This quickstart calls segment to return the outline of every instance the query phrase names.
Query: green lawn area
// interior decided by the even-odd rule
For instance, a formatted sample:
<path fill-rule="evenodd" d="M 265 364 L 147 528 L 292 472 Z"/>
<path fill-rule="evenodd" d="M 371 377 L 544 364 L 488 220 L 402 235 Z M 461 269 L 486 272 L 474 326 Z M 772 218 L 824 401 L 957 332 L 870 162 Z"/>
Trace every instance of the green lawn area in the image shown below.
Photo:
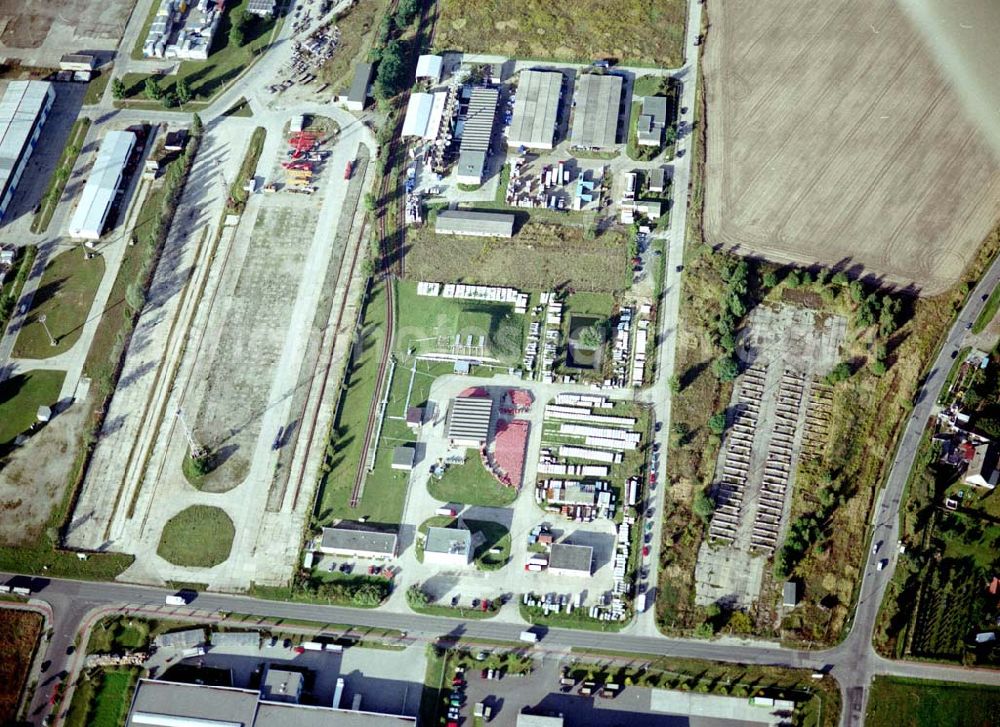
<path fill-rule="evenodd" d="M 108 67 L 101 70 L 94 71 L 88 83 L 82 103 L 84 106 L 97 104 L 99 103 L 112 76 L 112 69 Z"/>
<path fill-rule="evenodd" d="M 31 223 L 32 232 L 41 233 L 46 231 L 82 148 L 84 140 L 91 125 L 91 120 L 85 117 L 77 119 L 71 129 L 68 139 L 50 179 L 48 187 L 42 198 L 40 206 Z"/>
<path fill-rule="evenodd" d="M 241 0 L 230 5 L 217 30 L 209 58 L 204 61 L 183 61 L 177 75 L 159 76 L 160 86 L 165 94 L 175 93 L 177 79 L 184 78 L 188 84 L 192 102 L 182 107 L 194 109 L 203 105 L 209 101 L 254 62 L 266 49 L 283 19 L 261 18 L 249 14 L 243 46 L 234 46 L 229 41 L 230 18 L 236 9 L 245 10 L 250 0 Z M 122 76 L 125 87 L 124 106 L 160 108 L 161 102 L 148 100 L 144 94 L 145 82 L 151 75 L 139 73 L 129 73 Z M 149 26 L 142 30 L 132 53 L 132 58 L 142 58 L 141 48 Z M 150 12 L 155 13 L 158 2 Z M 153 21 L 151 14 L 146 23 Z M 170 61 L 164 61 L 164 65 L 169 65 Z"/>
<path fill-rule="evenodd" d="M 406 353 L 412 349 L 417 355 L 435 352 L 448 352 L 453 344 L 457 333 L 464 344 L 470 334 L 477 345 L 480 336 L 485 337 L 489 355 L 511 363 L 521 361 L 528 316 L 514 313 L 514 305 L 417 295 L 415 282 L 402 282 L 397 285 L 398 334 L 395 343 L 396 351 Z"/>
<path fill-rule="evenodd" d="M 502 525 L 491 521 L 461 519 L 465 527 L 473 533 L 482 533 L 484 540 L 474 551 L 474 562 L 479 570 L 496 570 L 506 565 L 510 557 L 511 540 L 509 530 Z M 425 537 L 430 527 L 449 528 L 458 528 L 458 520 L 446 515 L 430 517 L 417 528 L 420 535 Z M 423 563 L 423 548 L 422 541 L 418 541 L 416 553 L 419 562 Z M 499 548 L 500 553 L 489 553 L 493 548 Z"/>
<path fill-rule="evenodd" d="M 997 286 L 991 293 L 983 309 L 973 325 L 972 331 L 977 334 L 982 332 L 991 322 L 1000 308 L 1000 286 Z"/>
<path fill-rule="evenodd" d="M 105 270 L 105 265 L 102 255 L 89 260 L 84 259 L 85 250 L 84 246 L 77 246 L 58 255 L 47 262 L 42 278 L 33 298 L 32 307 L 27 316 L 27 323 L 19 332 L 13 350 L 13 357 L 43 359 L 68 351 L 78 340 Z M 51 346 L 49 337 L 39 320 L 40 315 L 46 315 L 45 325 L 56 341 L 56 346 Z"/>
<path fill-rule="evenodd" d="M 164 527 L 157 551 L 158 555 L 173 564 L 191 567 L 211 567 L 223 562 L 229 557 L 235 532 L 232 521 L 224 511 L 217 507 L 196 505 L 187 508 L 170 519 Z"/>
<path fill-rule="evenodd" d="M 363 313 L 363 339 L 356 349 L 345 380 L 345 389 L 338 405 L 325 458 L 315 512 L 317 523 L 327 524 L 338 518 L 357 519 L 365 516 L 374 523 L 393 524 L 400 522 L 406 491 L 407 473 L 390 469 L 392 448 L 403 441 L 414 441 L 405 426 L 389 428 L 394 422 L 387 417 L 376 457 L 375 471 L 367 478 L 362 496 L 357 508 L 350 508 L 350 497 L 358 467 L 365 455 L 362 449 L 364 432 L 374 391 L 379 359 L 385 341 L 386 290 L 383 284 L 374 285 Z M 391 391 L 398 391 L 397 384 L 410 374 L 401 364 L 396 370 Z"/>
<path fill-rule="evenodd" d="M 437 499 L 449 502 L 494 507 L 505 507 L 516 501 L 517 491 L 513 488 L 501 485 L 483 466 L 478 450 L 471 449 L 466 452 L 467 458 L 465 463 L 448 465 L 441 479 L 431 478 L 428 482 L 428 489 L 431 495 Z"/>
<path fill-rule="evenodd" d="M 6 448 L 20 434 L 26 431 L 36 420 L 38 406 L 50 406 L 56 403 L 65 377 L 64 371 L 33 370 L 0 382 L 0 450 Z"/>
<path fill-rule="evenodd" d="M 141 670 L 137 668 L 117 668 L 92 670 L 84 674 L 75 690 L 68 714 L 64 723 L 69 727 L 118 727 L 124 723 L 131 701 L 133 692 Z"/>
<path fill-rule="evenodd" d="M 32 269 L 37 253 L 37 246 L 29 245 L 18 248 L 15 254 L 14 266 L 15 270 L 6 279 L 0 287 L 0 332 L 4 331 L 11 315 L 15 309 L 25 282 Z"/>
<path fill-rule="evenodd" d="M 972 726 L 1000 724 L 1000 687 L 919 680 L 879 676 L 874 679 L 869 697 L 866 723 L 872 727 L 937 727 L 941 725 L 967 725 Z"/>

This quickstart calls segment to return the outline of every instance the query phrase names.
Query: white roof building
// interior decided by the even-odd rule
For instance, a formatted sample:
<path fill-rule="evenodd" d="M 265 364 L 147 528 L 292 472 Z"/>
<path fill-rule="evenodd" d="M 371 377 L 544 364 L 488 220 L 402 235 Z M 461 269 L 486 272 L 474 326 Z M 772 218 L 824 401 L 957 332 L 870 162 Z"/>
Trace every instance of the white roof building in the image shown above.
<path fill-rule="evenodd" d="M 421 55 L 418 59 L 416 71 L 416 79 L 429 78 L 435 83 L 441 80 L 443 69 L 443 57 L 436 55 Z"/>
<path fill-rule="evenodd" d="M 431 93 L 411 93 L 408 104 L 402 131 L 402 137 L 417 137 L 431 142 L 437 137 L 444 114 L 447 97 L 447 92 Z"/>
<path fill-rule="evenodd" d="M 125 166 L 136 143 L 136 135 L 128 131 L 111 131 L 105 136 L 84 189 L 79 203 L 69 225 L 68 232 L 72 238 L 96 240 L 101 237 L 114 198 L 123 177 Z"/>
<path fill-rule="evenodd" d="M 3 218 L 30 157 L 55 98 L 55 90 L 51 83 L 39 81 L 10 81 L 0 101 L 0 219 Z"/>
<path fill-rule="evenodd" d="M 993 490 L 996 487 L 1000 473 L 997 469 L 998 460 L 997 451 L 989 441 L 975 445 L 973 458 L 969 464 L 965 474 L 964 481 L 968 484 Z"/>
<path fill-rule="evenodd" d="M 472 561 L 473 549 L 471 531 L 464 527 L 453 528 L 429 527 L 424 546 L 424 563 L 429 564 L 454 567 L 461 567 L 469 565 Z"/>

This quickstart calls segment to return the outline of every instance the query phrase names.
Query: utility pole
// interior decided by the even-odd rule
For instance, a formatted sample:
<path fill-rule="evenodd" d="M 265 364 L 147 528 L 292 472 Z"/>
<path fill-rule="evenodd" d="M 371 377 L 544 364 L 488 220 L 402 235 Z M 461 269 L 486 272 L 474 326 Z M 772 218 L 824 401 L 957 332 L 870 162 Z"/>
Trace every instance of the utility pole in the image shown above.
<path fill-rule="evenodd" d="M 176 412 L 176 417 L 180 422 L 189 446 L 190 456 L 196 460 L 201 459 L 206 453 L 205 448 L 201 446 L 195 437 L 192 429 L 188 426 L 182 409 L 178 408 Z"/>
<path fill-rule="evenodd" d="M 45 314 L 40 314 L 37 319 L 42 326 L 46 333 L 48 337 L 50 342 L 50 346 L 56 346 L 57 342 L 50 331 L 46 324 L 47 318 Z"/>

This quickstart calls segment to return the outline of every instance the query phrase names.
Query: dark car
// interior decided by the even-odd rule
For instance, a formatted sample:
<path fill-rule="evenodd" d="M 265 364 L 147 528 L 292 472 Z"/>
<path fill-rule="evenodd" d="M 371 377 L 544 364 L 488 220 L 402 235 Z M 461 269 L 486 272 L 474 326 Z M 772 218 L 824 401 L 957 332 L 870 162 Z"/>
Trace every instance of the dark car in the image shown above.
<path fill-rule="evenodd" d="M 952 359 L 956 359 L 958 354 L 958 350 L 957 349 L 952 351 L 951 356 Z"/>

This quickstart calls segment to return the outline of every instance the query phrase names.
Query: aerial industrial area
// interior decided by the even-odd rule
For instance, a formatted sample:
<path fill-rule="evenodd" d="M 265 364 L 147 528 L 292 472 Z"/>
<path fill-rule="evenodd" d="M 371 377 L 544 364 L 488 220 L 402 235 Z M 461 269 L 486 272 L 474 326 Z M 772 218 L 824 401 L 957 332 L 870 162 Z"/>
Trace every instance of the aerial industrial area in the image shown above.
<path fill-rule="evenodd" d="M 537 0 L 112 0 L 103 4 L 42 0 L 0 8 L 0 725 L 445 725 L 449 727 L 986 725 L 1000 722 L 1000 376 L 1000 94 L 987 70 L 1000 62 L 995 4 L 842 0 L 807 7 L 792 1 L 612 0 L 555 7 Z"/>

